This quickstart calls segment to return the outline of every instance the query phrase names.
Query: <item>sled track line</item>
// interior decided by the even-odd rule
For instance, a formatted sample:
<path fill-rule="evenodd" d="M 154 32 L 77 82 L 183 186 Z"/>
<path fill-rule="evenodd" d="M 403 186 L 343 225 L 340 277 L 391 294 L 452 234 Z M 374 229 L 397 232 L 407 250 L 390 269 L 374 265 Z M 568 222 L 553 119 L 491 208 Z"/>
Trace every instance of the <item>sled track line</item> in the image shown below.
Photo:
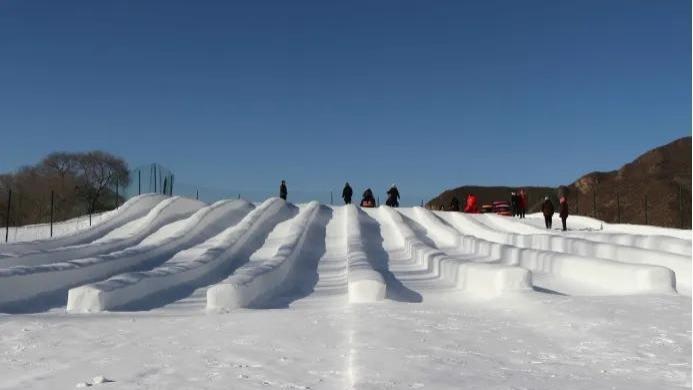
<path fill-rule="evenodd" d="M 310 203 L 293 218 L 287 222 L 289 230 L 289 235 L 283 238 L 275 252 L 268 257 L 247 262 L 226 279 L 210 287 L 207 291 L 207 309 L 231 309 L 247 307 L 261 298 L 269 299 L 276 290 L 287 287 L 283 285 L 292 283 L 289 277 L 292 270 L 298 261 L 310 227 L 315 219 L 320 206 L 318 202 L 314 201 Z"/>
<path fill-rule="evenodd" d="M 112 217 L 97 223 L 90 227 L 76 230 L 70 233 L 52 238 L 46 238 L 30 241 L 25 241 L 5 243 L 0 244 L 0 265 L 3 258 L 12 258 L 36 252 L 39 250 L 46 251 L 67 246 L 86 244 L 106 235 L 110 232 L 128 223 L 144 216 L 154 207 L 159 203 L 167 198 L 163 195 L 151 194 L 143 194 L 129 200 L 117 209 L 110 212 Z"/>
<path fill-rule="evenodd" d="M 45 250 L 41 249 L 36 251 L 26 253 L 20 256 L 0 259 L 0 267 L 5 268 L 16 266 L 28 267 L 48 264 L 65 262 L 76 259 L 91 257 L 124 249 L 136 245 L 147 237 L 166 225 L 188 217 L 203 207 L 204 203 L 194 200 L 178 197 L 171 197 L 160 202 L 143 217 L 139 220 L 137 229 L 123 238 L 116 238 L 103 241 L 77 245 L 72 245 Z"/>
<path fill-rule="evenodd" d="M 627 246 L 593 241 L 553 234 L 543 234 L 525 235 L 501 232 L 491 229 L 479 221 L 477 217 L 461 214 L 452 214 L 451 217 L 458 221 L 465 219 L 469 225 L 474 225 L 475 229 L 467 231 L 475 235 L 496 243 L 512 245 L 519 248 L 568 254 L 593 259 L 602 259 L 637 265 L 647 265 L 664 267 L 669 269 L 675 273 L 676 279 L 675 283 L 681 293 L 690 295 L 691 286 L 690 257 L 682 255 Z"/>
<path fill-rule="evenodd" d="M 560 285 L 562 280 L 565 284 L 584 286 L 586 290 L 615 295 L 654 293 L 669 294 L 675 292 L 676 279 L 672 270 L 661 266 L 644 264 L 631 264 L 612 260 L 528 247 L 520 247 L 511 243 L 506 243 L 502 235 L 496 235 L 497 232 L 486 230 L 483 224 L 468 216 L 458 213 L 439 215 L 462 235 L 462 246 L 486 253 L 491 252 L 509 264 L 517 264 L 539 275 L 543 278 L 548 278 Z M 573 288 L 565 288 L 562 292 L 573 294 Z M 433 214 L 426 209 L 419 212 L 427 212 Z"/>
<path fill-rule="evenodd" d="M 569 238 L 585 240 L 593 242 L 619 245 L 631 247 L 635 247 L 656 252 L 666 252 L 671 254 L 687 256 L 691 256 L 691 242 L 677 238 L 666 236 L 647 235 L 597 231 L 593 232 L 585 232 L 570 230 L 566 232 L 555 230 L 542 229 L 534 226 L 522 223 L 508 217 L 504 217 L 493 215 L 479 215 L 475 218 L 490 229 L 498 229 L 508 233 L 527 235 L 528 234 L 554 235 Z M 554 226 L 560 226 L 560 219 L 554 218 Z"/>
<path fill-rule="evenodd" d="M 34 298 L 49 295 L 64 295 L 55 299 L 63 302 L 69 288 L 105 279 L 117 274 L 138 269 L 144 269 L 158 265 L 182 250 L 200 243 L 224 228 L 226 224 L 235 224 L 254 207 L 247 202 L 240 200 L 233 201 L 221 201 L 199 210 L 187 219 L 175 223 L 182 223 L 173 234 L 150 243 L 142 243 L 126 249 L 90 258 L 77 259 L 65 262 L 29 267 L 15 267 L 0 271 L 0 308 L 7 305 L 11 306 L 16 302 L 27 302 Z"/>
<path fill-rule="evenodd" d="M 223 201 L 202 208 L 202 202 L 174 197 L 155 202 L 157 196 L 143 197 L 129 206 L 151 202 L 154 206 L 138 220 L 119 214 L 122 231 L 95 227 L 100 238 L 88 243 L 51 248 L 42 240 L 30 245 L 17 246 L 17 256 L 0 258 L 0 288 L 0 312 L 18 312 L 20 307 L 32 312 L 65 305 L 68 312 L 82 312 L 148 310 L 162 307 L 222 311 L 244 308 L 284 307 L 293 301 L 316 302 L 310 299 L 336 298 L 335 304 L 379 302 L 385 299 L 420 303 L 424 294 L 441 292 L 487 298 L 547 290 L 572 295 L 610 295 L 691 293 L 690 255 L 684 255 L 686 240 L 662 235 L 649 240 L 642 234 L 603 232 L 550 233 L 524 223 L 495 216 L 432 211 L 419 207 L 398 209 L 385 206 L 365 210 L 354 205 L 328 206 L 313 202 L 296 206 L 278 198 L 271 198 L 256 207 L 243 200 Z M 97 233 L 79 232 L 80 240 Z"/>
<path fill-rule="evenodd" d="M 236 224 L 226 229 L 203 243 L 178 253 L 163 264 L 148 271 L 121 274 L 104 281 L 69 290 L 67 309 L 73 312 L 95 312 L 107 310 L 136 310 L 161 306 L 188 295 L 197 288 L 216 282 L 235 269 L 260 242 L 279 221 L 288 216 L 288 207 L 284 201 L 272 197 L 248 213 Z"/>

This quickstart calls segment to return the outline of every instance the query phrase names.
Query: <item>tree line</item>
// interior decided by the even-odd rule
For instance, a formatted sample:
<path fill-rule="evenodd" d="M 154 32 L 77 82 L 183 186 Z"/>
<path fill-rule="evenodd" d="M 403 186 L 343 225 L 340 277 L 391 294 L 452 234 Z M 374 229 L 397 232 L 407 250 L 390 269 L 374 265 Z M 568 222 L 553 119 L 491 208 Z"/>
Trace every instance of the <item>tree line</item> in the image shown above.
<path fill-rule="evenodd" d="M 92 214 L 112 209 L 123 201 L 122 191 L 117 195 L 118 188 L 122 189 L 131 182 L 127 163 L 121 158 L 103 151 L 96 150 L 87 152 L 53 152 L 34 165 L 21 167 L 17 171 L 0 175 L 0 215 L 3 223 L 6 221 L 11 190 L 10 214 L 9 223 L 13 226 L 47 222 L 52 214 L 53 221 L 67 220 L 87 213 Z"/>

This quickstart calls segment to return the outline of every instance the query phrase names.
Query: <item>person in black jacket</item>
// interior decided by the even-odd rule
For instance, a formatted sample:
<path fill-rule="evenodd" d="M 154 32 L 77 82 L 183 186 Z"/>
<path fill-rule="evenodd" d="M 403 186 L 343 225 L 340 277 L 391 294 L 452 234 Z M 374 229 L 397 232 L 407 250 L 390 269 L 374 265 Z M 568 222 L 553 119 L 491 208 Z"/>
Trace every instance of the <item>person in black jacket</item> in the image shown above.
<path fill-rule="evenodd" d="M 280 198 L 286 200 L 287 198 L 288 193 L 286 184 L 285 180 L 282 180 L 281 183 L 280 188 L 280 192 L 279 194 Z"/>
<path fill-rule="evenodd" d="M 347 182 L 344 187 L 342 194 L 342 198 L 344 199 L 345 204 L 351 204 L 352 194 L 353 196 L 353 191 L 348 182 Z"/>
<path fill-rule="evenodd" d="M 514 217 L 519 215 L 519 198 L 515 191 L 511 192 L 511 202 L 512 216 Z"/>
<path fill-rule="evenodd" d="M 451 200 L 449 208 L 449 211 L 460 211 L 460 206 L 459 201 L 457 197 L 453 197 Z"/>
<path fill-rule="evenodd" d="M 362 200 L 360 204 L 361 207 L 365 207 L 370 208 L 376 207 L 376 202 L 371 189 L 369 188 L 364 191 Z"/>
<path fill-rule="evenodd" d="M 400 197 L 399 191 L 398 190 L 395 184 L 394 184 L 388 189 L 387 193 L 388 197 L 386 203 L 387 206 L 393 207 L 397 207 L 399 206 L 399 202 L 398 201 Z"/>
<path fill-rule="evenodd" d="M 566 197 L 565 195 L 560 197 L 559 204 L 559 215 L 562 221 L 562 229 L 563 231 L 567 231 L 566 221 L 568 217 L 569 213 L 569 209 L 568 205 L 567 196 Z"/>
<path fill-rule="evenodd" d="M 553 203 L 550 200 L 548 196 L 546 196 L 541 208 L 543 214 L 545 219 L 546 228 L 551 230 L 552 224 L 552 217 L 555 211 Z"/>

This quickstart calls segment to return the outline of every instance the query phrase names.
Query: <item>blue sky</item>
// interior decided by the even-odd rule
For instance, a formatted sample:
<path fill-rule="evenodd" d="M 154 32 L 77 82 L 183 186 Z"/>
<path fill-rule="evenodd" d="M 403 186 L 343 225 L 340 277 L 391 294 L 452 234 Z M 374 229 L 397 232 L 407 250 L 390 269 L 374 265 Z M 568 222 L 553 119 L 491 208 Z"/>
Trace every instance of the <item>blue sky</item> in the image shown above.
<path fill-rule="evenodd" d="M 124 157 L 133 166 L 156 161 L 174 170 L 178 182 L 230 193 L 273 193 L 283 177 L 291 190 L 308 198 L 338 190 L 348 179 L 359 193 L 366 185 L 383 194 L 388 184 L 396 182 L 409 204 L 462 184 L 557 185 L 570 182 L 589 171 L 615 169 L 650 148 L 691 133 L 691 2 L 681 1 L 331 1 L 106 1 L 3 0 L 0 4 L 0 172 L 33 163 L 51 151 L 103 149 Z"/>

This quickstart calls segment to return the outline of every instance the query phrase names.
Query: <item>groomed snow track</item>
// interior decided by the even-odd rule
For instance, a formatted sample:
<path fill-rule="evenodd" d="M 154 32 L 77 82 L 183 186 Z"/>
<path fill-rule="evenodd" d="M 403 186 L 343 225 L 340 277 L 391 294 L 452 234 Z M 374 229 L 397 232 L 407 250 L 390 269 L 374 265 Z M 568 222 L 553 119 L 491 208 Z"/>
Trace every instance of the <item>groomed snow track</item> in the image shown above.
<path fill-rule="evenodd" d="M 63 307 L 71 312 L 128 311 L 172 308 L 185 302 L 200 310 L 227 310 L 258 307 L 273 307 L 318 299 L 336 299 L 345 304 L 371 303 L 386 300 L 420 303 L 429 294 L 444 292 L 477 299 L 501 299 L 505 296 L 552 293 L 572 295 L 691 294 L 691 231 L 634 226 L 606 225 L 590 218 L 575 218 L 577 229 L 566 232 L 547 231 L 536 226 L 535 216 L 522 221 L 507 217 L 430 211 L 419 207 L 395 209 L 384 206 L 368 210 L 353 206 L 327 206 L 313 202 L 295 205 L 273 197 L 255 206 L 243 200 L 222 201 L 209 205 L 186 198 L 145 195 L 132 199 L 90 229 L 82 229 L 51 240 L 30 241 L 0 246 L 0 312 L 34 312 Z"/>

